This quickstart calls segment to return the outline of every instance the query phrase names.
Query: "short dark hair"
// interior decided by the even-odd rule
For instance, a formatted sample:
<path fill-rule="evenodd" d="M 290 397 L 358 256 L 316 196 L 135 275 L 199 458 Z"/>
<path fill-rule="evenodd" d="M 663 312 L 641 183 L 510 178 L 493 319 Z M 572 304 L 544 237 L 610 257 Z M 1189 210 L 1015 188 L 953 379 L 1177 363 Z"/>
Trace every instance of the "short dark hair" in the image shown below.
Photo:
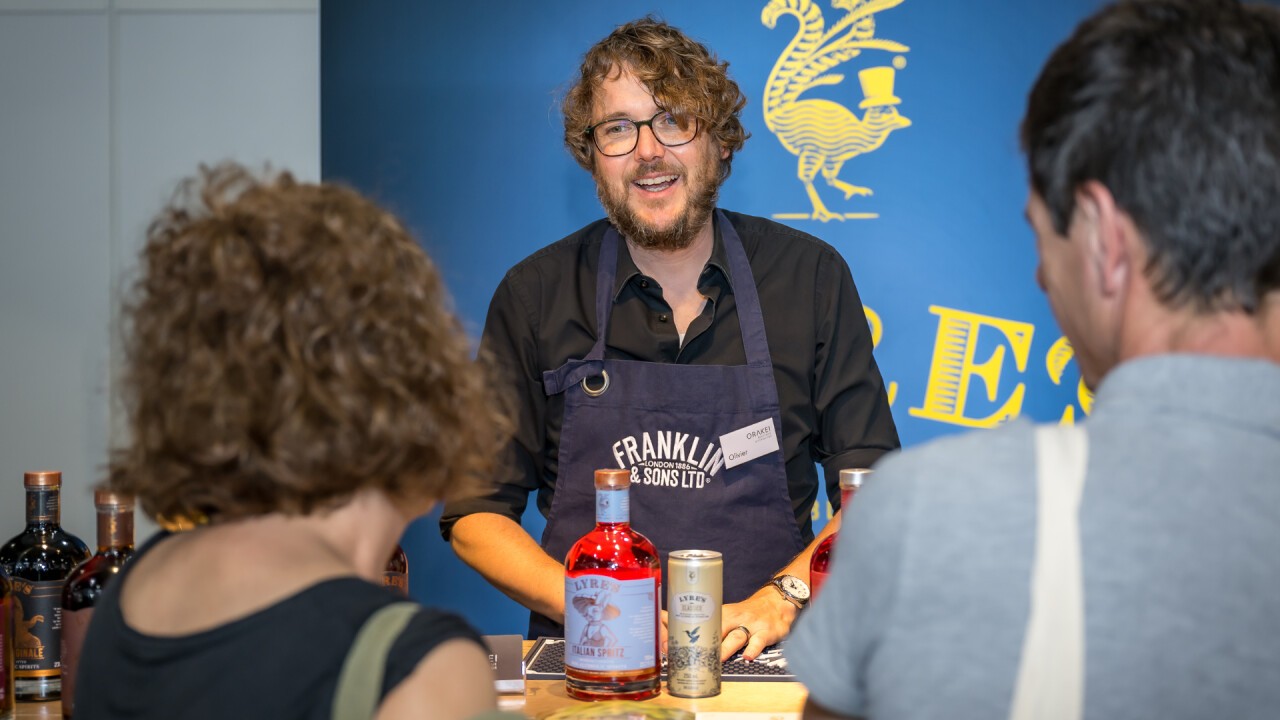
<path fill-rule="evenodd" d="M 366 487 L 381 490 L 394 500 L 419 502 L 482 493 L 508 424 L 491 397 L 485 371 L 472 359 L 470 342 L 449 307 L 442 280 L 429 258 L 395 217 L 353 190 L 332 184 L 301 183 L 286 173 L 264 178 L 229 163 L 188 178 L 149 228 L 137 278 L 126 304 L 124 395 L 131 439 L 112 455 L 109 485 L 135 495 L 149 515 L 174 520 L 227 520 L 270 513 L 303 514 L 337 505 Z"/>
<path fill-rule="evenodd" d="M 1245 5 L 1235 0 L 1126 0 L 1108 6 L 1079 25 L 1070 38 L 1053 52 L 1031 91 L 1021 133 L 1033 190 L 1045 200 L 1057 231 L 1065 236 L 1074 208 L 1074 191 L 1090 179 L 1104 184 L 1140 229 L 1151 253 L 1146 271 L 1161 302 L 1204 310 L 1237 309 L 1253 313 L 1264 295 L 1278 286 L 1280 256 L 1280 15 L 1273 8 Z"/>
<path fill-rule="evenodd" d="M 749 135 L 739 117 L 747 101 L 738 85 L 728 74 L 728 62 L 718 60 L 706 46 L 690 38 L 679 29 L 653 17 L 646 17 L 620 26 L 587 52 L 580 67 L 579 76 L 570 87 L 562 103 L 565 145 L 580 165 L 587 170 L 594 170 L 593 144 L 585 132 L 591 123 L 595 94 L 602 82 L 626 69 L 648 88 L 662 109 L 693 115 L 700 123 L 699 133 L 706 132 L 715 140 L 717 147 L 729 151 L 720 164 L 720 181 L 729 176 L 734 152 L 742 148 Z"/>

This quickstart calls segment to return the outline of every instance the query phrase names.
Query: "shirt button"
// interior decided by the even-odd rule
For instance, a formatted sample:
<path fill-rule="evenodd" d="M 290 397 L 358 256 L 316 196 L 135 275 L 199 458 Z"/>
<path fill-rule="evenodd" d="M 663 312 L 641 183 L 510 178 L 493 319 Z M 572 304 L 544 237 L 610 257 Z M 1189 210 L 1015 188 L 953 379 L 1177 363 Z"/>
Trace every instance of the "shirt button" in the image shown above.
<path fill-rule="evenodd" d="M 668 315 L 664 314 L 660 314 L 658 317 L 659 321 L 664 323 L 668 322 Z"/>
<path fill-rule="evenodd" d="M 642 288 L 647 288 L 649 287 L 649 283 L 647 279 L 642 279 L 638 282 Z"/>

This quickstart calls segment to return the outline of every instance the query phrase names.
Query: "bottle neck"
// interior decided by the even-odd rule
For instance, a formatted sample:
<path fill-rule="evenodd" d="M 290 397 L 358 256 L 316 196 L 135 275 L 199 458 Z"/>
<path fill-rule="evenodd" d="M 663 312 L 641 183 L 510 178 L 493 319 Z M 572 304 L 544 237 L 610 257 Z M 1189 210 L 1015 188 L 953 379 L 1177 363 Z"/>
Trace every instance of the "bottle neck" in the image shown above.
<path fill-rule="evenodd" d="M 57 527 L 60 523 L 60 488 L 41 487 L 41 488 L 26 488 L 26 517 L 28 527 Z"/>
<path fill-rule="evenodd" d="M 127 509 L 116 506 L 99 507 L 97 514 L 97 543 L 99 552 L 115 549 L 133 548 L 134 544 L 134 513 L 132 509 Z"/>
<path fill-rule="evenodd" d="M 841 497 L 841 508 L 847 508 L 851 500 L 857 492 L 858 488 L 857 486 L 849 486 L 851 487 L 842 488 L 840 493 Z"/>
<path fill-rule="evenodd" d="M 629 524 L 629 489 L 596 489 L 596 519 L 597 525 L 624 525 Z"/>

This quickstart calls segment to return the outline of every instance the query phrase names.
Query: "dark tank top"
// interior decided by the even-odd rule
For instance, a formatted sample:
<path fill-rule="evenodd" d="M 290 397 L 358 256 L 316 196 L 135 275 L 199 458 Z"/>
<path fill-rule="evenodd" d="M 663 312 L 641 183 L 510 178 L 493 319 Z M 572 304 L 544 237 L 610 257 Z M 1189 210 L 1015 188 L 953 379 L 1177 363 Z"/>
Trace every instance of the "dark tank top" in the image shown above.
<path fill-rule="evenodd" d="M 95 610 L 80 661 L 76 690 L 75 720 L 121 719 L 286 718 L 328 720 L 341 665 L 360 627 L 377 609 L 404 600 L 400 595 L 354 576 L 324 580 L 264 609 L 210 630 L 184 636 L 158 637 L 142 634 L 126 625 L 119 606 L 119 593 L 128 578 L 129 567 L 107 588 Z M 437 646 L 450 639 L 465 638 L 480 644 L 480 636 L 457 615 L 423 608 L 394 643 L 388 655 L 382 697 L 411 674 L 420 661 Z M 163 532 L 142 548 L 139 557 L 165 536 Z"/>

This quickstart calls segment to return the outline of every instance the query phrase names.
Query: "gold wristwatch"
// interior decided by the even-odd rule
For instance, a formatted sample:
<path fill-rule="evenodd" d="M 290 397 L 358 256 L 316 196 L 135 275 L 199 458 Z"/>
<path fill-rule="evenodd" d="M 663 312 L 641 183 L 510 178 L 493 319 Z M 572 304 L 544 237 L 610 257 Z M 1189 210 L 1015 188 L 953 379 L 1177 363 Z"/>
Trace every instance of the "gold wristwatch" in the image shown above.
<path fill-rule="evenodd" d="M 796 576 L 785 574 L 772 578 L 771 583 L 786 600 L 799 608 L 803 608 L 810 599 L 810 588 L 805 582 Z"/>

